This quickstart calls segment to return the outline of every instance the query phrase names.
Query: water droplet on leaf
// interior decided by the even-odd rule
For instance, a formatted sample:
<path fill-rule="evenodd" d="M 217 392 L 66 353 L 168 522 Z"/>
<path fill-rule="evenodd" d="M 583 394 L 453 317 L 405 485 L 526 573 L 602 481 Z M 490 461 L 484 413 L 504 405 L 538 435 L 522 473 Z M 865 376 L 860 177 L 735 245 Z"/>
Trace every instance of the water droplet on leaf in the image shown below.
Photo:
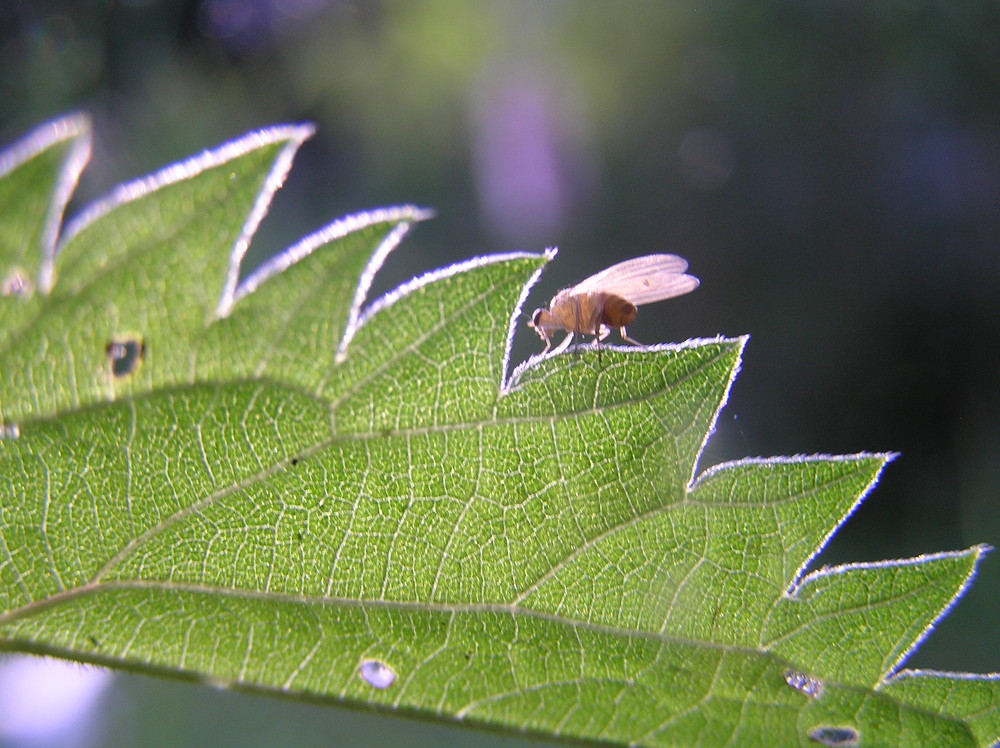
<path fill-rule="evenodd" d="M 810 739 L 823 745 L 836 747 L 847 746 L 854 746 L 858 745 L 859 737 L 858 731 L 849 727 L 841 727 L 826 726 L 813 728 L 809 733 Z"/>
<path fill-rule="evenodd" d="M 393 683 L 396 678 L 396 674 L 389 666 L 382 662 L 377 660 L 364 660 L 360 667 L 360 673 L 363 679 L 370 685 L 379 689 L 384 689 L 389 687 Z"/>
<path fill-rule="evenodd" d="M 823 688 L 822 682 L 817 679 L 797 671 L 789 670 L 784 673 L 784 677 L 787 684 L 810 698 L 815 698 L 821 695 Z"/>

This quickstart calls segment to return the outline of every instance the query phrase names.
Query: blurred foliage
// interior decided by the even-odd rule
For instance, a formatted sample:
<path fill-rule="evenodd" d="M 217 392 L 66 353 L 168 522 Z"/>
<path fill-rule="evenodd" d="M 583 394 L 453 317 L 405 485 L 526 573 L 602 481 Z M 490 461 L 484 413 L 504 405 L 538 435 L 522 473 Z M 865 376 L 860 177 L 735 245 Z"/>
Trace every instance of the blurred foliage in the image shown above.
<path fill-rule="evenodd" d="M 94 197 L 115 184 L 254 127 L 277 122 L 314 120 L 319 133 L 304 149 L 255 246 L 259 258 L 344 212 L 404 201 L 440 211 L 386 267 L 382 287 L 448 261 L 492 251 L 562 247 L 529 304 L 613 261 L 653 251 L 675 251 L 688 257 L 703 286 L 692 296 L 644 309 L 632 333 L 647 342 L 750 332 L 745 367 L 706 458 L 706 464 L 744 455 L 895 449 L 903 452 L 874 495 L 833 543 L 822 561 L 875 559 L 1000 540 L 1000 400 L 994 364 L 1000 341 L 1000 127 L 1000 6 L 987 0 L 954 3 L 930 0 L 724 3 L 557 1 L 463 2 L 459 0 L 356 2 L 325 0 L 52 1 L 8 0 L 0 5 L 0 136 L 6 142 L 41 121 L 79 107 L 96 116 L 97 153 L 82 190 Z M 988 558 L 977 586 L 909 664 L 981 671 L 1000 669 L 995 621 L 1000 614 L 1000 565 Z M 526 330 L 520 354 L 538 349 Z"/>

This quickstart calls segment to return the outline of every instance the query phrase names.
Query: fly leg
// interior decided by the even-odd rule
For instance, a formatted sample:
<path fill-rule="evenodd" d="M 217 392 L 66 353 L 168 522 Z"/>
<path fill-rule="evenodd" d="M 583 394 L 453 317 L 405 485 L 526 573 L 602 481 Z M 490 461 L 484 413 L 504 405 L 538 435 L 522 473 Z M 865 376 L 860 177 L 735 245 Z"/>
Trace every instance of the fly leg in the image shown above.
<path fill-rule="evenodd" d="M 534 328 L 537 334 L 542 338 L 545 343 L 545 347 L 539 356 L 544 356 L 548 352 L 552 345 L 552 342 L 550 338 L 540 326 L 533 325 L 529 325 Z"/>
<path fill-rule="evenodd" d="M 552 356 L 562 352 L 569 346 L 572 341 L 574 337 L 572 333 L 568 333 L 555 349 L 552 350 Z M 548 351 L 548 346 L 545 350 Z M 545 352 L 543 350 L 543 355 Z"/>
<path fill-rule="evenodd" d="M 639 347 L 644 347 L 644 344 L 637 341 L 628 336 L 626 332 L 626 328 L 624 326 L 618 329 L 621 337 L 624 341 Z"/>
<path fill-rule="evenodd" d="M 544 341 L 545 347 L 539 356 L 544 356 L 549 351 L 552 346 L 552 340 L 542 324 L 536 324 L 535 319 L 529 319 L 528 326 L 535 331 L 538 336 Z M 540 316 L 541 309 L 536 313 L 535 317 Z"/>
<path fill-rule="evenodd" d="M 594 345 L 598 352 L 598 360 L 601 361 L 601 347 L 600 343 L 610 334 L 610 329 L 599 322 L 594 332 Z"/>

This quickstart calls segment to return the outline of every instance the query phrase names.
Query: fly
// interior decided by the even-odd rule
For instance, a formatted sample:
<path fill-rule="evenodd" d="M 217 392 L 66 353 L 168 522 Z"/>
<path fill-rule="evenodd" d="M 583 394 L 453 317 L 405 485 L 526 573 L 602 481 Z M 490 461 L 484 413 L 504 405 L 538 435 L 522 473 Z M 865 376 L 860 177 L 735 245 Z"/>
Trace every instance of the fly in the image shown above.
<path fill-rule="evenodd" d="M 638 306 L 679 296 L 693 291 L 699 284 L 699 279 L 684 272 L 688 266 L 687 261 L 677 255 L 667 254 L 655 254 L 636 258 L 619 263 L 589 277 L 573 287 L 559 291 L 553 298 L 548 307 L 535 310 L 529 323 L 545 343 L 544 355 L 552 346 L 551 335 L 561 330 L 569 333 L 560 348 L 568 345 L 573 335 L 594 335 L 596 344 L 604 340 L 616 328 L 624 341 L 636 345 L 642 345 L 627 335 L 626 328 L 635 319 Z"/>

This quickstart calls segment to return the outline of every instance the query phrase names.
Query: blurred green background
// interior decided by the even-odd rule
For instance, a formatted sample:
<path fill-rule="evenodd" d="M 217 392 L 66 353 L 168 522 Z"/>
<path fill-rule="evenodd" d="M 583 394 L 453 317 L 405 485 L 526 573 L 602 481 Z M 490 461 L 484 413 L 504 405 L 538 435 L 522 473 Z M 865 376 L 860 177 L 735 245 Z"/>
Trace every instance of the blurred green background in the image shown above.
<path fill-rule="evenodd" d="M 43 120 L 80 108 L 95 118 L 95 154 L 78 193 L 80 202 L 99 196 L 116 184 L 263 125 L 311 120 L 319 129 L 302 150 L 252 249 L 251 264 L 346 212 L 405 202 L 438 209 L 438 218 L 419 227 L 387 263 L 376 292 L 442 264 L 487 252 L 561 247 L 527 305 L 545 304 L 553 291 L 620 259 L 664 250 L 685 255 L 703 284 L 693 295 L 643 309 L 630 333 L 644 342 L 751 333 L 744 366 L 701 465 L 749 456 L 899 450 L 879 486 L 815 563 L 870 561 L 1000 542 L 1000 5 L 993 1 L 773 2 L 429 1 L 233 0 L 66 2 L 3 0 L 0 4 L 0 141 L 7 143 Z M 97 742 L 111 745 L 464 744 L 481 736 L 438 726 L 222 692 L 125 675 L 114 681 Z M 981 672 L 1000 670 L 1000 563 L 988 556 L 976 584 L 907 665 Z M 531 331 L 521 328 L 515 361 L 540 348 Z M 491 737 L 491 745 L 522 745 L 524 740 Z"/>

